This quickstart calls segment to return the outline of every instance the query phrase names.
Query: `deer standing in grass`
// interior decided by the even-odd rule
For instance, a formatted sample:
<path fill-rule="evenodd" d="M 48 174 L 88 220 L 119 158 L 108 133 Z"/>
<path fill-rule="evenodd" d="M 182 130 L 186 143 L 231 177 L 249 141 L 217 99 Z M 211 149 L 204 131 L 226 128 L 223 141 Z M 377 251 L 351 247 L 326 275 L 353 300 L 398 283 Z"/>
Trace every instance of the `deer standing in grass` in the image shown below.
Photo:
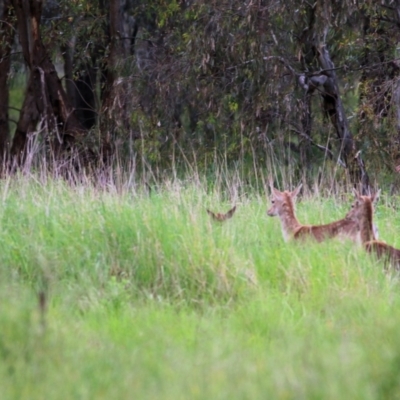
<path fill-rule="evenodd" d="M 378 259 L 384 259 L 386 265 L 388 261 L 392 265 L 397 269 L 400 269 L 400 250 L 382 241 L 377 240 L 374 227 L 373 220 L 374 206 L 379 198 L 380 190 L 372 195 L 360 195 L 355 189 L 354 191 L 356 198 L 349 213 L 348 213 L 346 217 L 359 224 L 360 234 L 361 241 L 368 253 L 374 253 Z"/>
<path fill-rule="evenodd" d="M 311 238 L 319 242 L 335 237 L 348 238 L 359 243 L 359 229 L 356 221 L 346 218 L 324 225 L 303 225 L 296 219 L 294 204 L 295 199 L 300 191 L 302 185 L 298 186 L 295 190 L 291 192 L 287 191 L 281 192 L 273 187 L 271 183 L 272 198 L 271 201 L 272 205 L 266 213 L 270 216 L 279 216 L 281 223 L 283 236 L 286 241 L 290 239 L 300 239 Z"/>

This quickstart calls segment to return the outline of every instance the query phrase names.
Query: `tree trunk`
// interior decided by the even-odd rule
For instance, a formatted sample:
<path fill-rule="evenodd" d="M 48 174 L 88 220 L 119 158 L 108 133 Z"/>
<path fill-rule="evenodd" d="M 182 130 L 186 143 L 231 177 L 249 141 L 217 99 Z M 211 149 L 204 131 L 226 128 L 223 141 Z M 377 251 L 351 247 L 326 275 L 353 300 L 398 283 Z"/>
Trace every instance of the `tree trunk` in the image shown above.
<path fill-rule="evenodd" d="M 30 71 L 27 90 L 11 149 L 11 153 L 20 164 L 26 156 L 28 135 L 36 131 L 39 125 L 50 137 L 51 142 L 57 150 L 61 150 L 72 142 L 83 133 L 83 129 L 75 115 L 54 66 L 49 57 L 43 44 L 40 33 L 40 23 L 42 7 L 42 0 L 12 0 L 17 19 L 18 32 L 23 54 Z"/>
<path fill-rule="evenodd" d="M 107 133 L 105 139 L 106 143 L 108 143 L 110 139 L 109 130 L 114 128 L 110 124 L 112 120 L 112 111 L 114 107 L 113 103 L 115 99 L 113 95 L 115 91 L 115 83 L 117 76 L 117 71 L 118 53 L 121 54 L 122 48 L 122 42 L 120 41 L 121 27 L 121 20 L 119 11 L 120 9 L 120 0 L 110 0 L 109 17 L 109 33 L 110 43 L 108 61 L 107 59 L 105 89 L 102 94 L 102 117 L 101 126 Z"/>
<path fill-rule="evenodd" d="M 102 146 L 104 159 L 108 158 L 112 151 L 112 139 L 115 135 L 118 122 L 127 128 L 129 124 L 127 116 L 126 103 L 121 90 L 121 85 L 117 84 L 120 68 L 119 61 L 123 61 L 126 55 L 124 51 L 125 47 L 122 39 L 123 35 L 122 17 L 121 10 L 123 0 L 111 0 L 109 10 L 109 33 L 110 41 L 109 54 L 107 62 L 105 80 L 105 89 L 102 94 L 101 98 L 102 102 L 100 128 L 103 135 L 103 141 Z"/>
<path fill-rule="evenodd" d="M 364 194 L 369 193 L 369 178 L 362 160 L 360 152 L 357 152 L 354 140 L 349 128 L 348 122 L 341 99 L 339 92 L 338 81 L 335 71 L 334 63 L 331 60 L 329 52 L 325 44 L 321 44 L 316 50 L 317 57 L 320 65 L 324 71 L 318 76 L 311 77 L 311 83 L 313 79 L 318 83 L 318 79 L 323 81 L 322 86 L 323 90 L 321 93 L 323 100 L 324 111 L 329 118 L 336 131 L 337 135 L 341 142 L 341 150 L 340 152 L 343 156 L 343 160 L 348 168 L 351 181 L 357 185 L 361 184 L 361 189 Z"/>
<path fill-rule="evenodd" d="M 312 73 L 305 73 L 300 77 L 299 81 L 307 94 L 311 94 L 318 90 L 323 100 L 323 109 L 333 126 L 339 139 L 341 144 L 339 153 L 348 169 L 351 181 L 356 185 L 361 184 L 362 192 L 365 193 L 369 191 L 369 178 L 360 154 L 356 149 L 355 145 L 344 110 L 339 91 L 338 80 L 335 71 L 335 67 L 332 61 L 327 47 L 324 42 L 327 31 L 327 26 L 322 34 L 318 34 L 316 26 L 317 19 L 316 3 L 312 6 L 308 7 L 308 27 L 304 30 L 301 38 L 301 42 L 303 53 L 302 61 L 304 70 L 312 71 L 319 67 L 320 71 Z M 320 35 L 321 39 L 317 39 Z"/>
<path fill-rule="evenodd" d="M 316 49 L 317 58 L 322 69 L 324 70 L 322 74 L 311 78 L 311 82 L 322 83 L 323 90 L 321 93 L 323 100 L 324 111 L 329 118 L 336 131 L 338 137 L 341 141 L 341 150 L 345 163 L 348 165 L 350 157 L 355 155 L 355 147 L 352 135 L 350 131 L 347 119 L 345 114 L 338 87 L 338 82 L 333 63 L 331 60 L 329 52 L 324 43 Z M 322 79 L 323 81 L 318 82 L 317 79 Z"/>
<path fill-rule="evenodd" d="M 8 80 L 11 63 L 10 53 L 11 55 L 11 49 L 14 37 L 14 30 L 12 25 L 13 11 L 10 0 L 2 0 L 0 7 L 0 64 L 0 94 L 1 92 L 0 101 L 0 163 L 2 164 L 8 151 L 9 142 L 9 116 L 8 112 L 9 108 L 9 93 Z"/>

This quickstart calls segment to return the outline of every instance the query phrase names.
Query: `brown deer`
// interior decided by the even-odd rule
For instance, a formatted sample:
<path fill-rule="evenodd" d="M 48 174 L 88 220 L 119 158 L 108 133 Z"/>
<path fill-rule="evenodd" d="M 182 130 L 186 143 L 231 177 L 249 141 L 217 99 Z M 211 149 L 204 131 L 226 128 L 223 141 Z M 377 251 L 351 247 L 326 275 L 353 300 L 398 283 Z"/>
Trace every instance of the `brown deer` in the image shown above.
<path fill-rule="evenodd" d="M 377 240 L 373 221 L 374 206 L 379 198 L 380 190 L 372 195 L 360 195 L 355 189 L 354 192 L 356 198 L 349 213 L 347 214 L 347 218 L 359 223 L 360 235 L 361 241 L 368 253 L 374 253 L 378 259 L 383 259 L 386 267 L 388 262 L 396 269 L 400 269 L 400 250 L 382 241 Z"/>
<path fill-rule="evenodd" d="M 207 213 L 216 221 L 222 222 L 232 217 L 234 213 L 236 210 L 236 205 L 224 214 L 222 213 L 215 213 L 207 209 Z"/>
<path fill-rule="evenodd" d="M 278 216 L 281 221 L 282 231 L 285 241 L 292 239 L 303 239 L 308 237 L 320 242 L 333 237 L 348 238 L 359 243 L 359 232 L 358 223 L 350 219 L 346 218 L 324 225 L 302 225 L 297 219 L 295 214 L 294 201 L 300 190 L 302 185 L 298 186 L 295 190 L 291 192 L 287 191 L 281 192 L 273 187 L 271 183 L 272 198 L 271 201 L 272 205 L 266 213 L 270 216 Z"/>

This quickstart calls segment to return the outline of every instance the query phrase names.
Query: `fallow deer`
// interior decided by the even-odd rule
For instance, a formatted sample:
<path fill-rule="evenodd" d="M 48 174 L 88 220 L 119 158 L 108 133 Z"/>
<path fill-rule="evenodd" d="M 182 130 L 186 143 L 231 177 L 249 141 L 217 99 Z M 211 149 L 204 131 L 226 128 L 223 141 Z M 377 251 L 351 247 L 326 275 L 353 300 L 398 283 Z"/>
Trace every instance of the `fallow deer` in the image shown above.
<path fill-rule="evenodd" d="M 356 198 L 349 213 L 347 214 L 347 218 L 350 219 L 359 224 L 360 234 L 361 241 L 368 253 L 374 253 L 378 259 L 383 259 L 386 266 L 388 262 L 396 269 L 400 269 L 400 250 L 382 241 L 377 240 L 373 221 L 374 206 L 379 198 L 380 190 L 372 195 L 360 195 L 355 189 L 354 191 Z"/>
<path fill-rule="evenodd" d="M 222 222 L 232 217 L 236 209 L 236 205 L 224 214 L 222 213 L 215 213 L 207 209 L 207 213 L 215 220 L 221 222 Z"/>
<path fill-rule="evenodd" d="M 281 192 L 271 185 L 272 197 L 271 202 L 273 203 L 267 213 L 270 216 L 279 216 L 281 223 L 283 236 L 286 241 L 290 239 L 304 239 L 308 237 L 320 242 L 333 237 L 348 238 L 356 242 L 359 241 L 359 231 L 357 222 L 346 218 L 324 225 L 303 225 L 296 219 L 294 204 L 295 199 L 300 191 L 302 185 L 298 186 L 295 190 L 291 192 L 287 191 Z"/>

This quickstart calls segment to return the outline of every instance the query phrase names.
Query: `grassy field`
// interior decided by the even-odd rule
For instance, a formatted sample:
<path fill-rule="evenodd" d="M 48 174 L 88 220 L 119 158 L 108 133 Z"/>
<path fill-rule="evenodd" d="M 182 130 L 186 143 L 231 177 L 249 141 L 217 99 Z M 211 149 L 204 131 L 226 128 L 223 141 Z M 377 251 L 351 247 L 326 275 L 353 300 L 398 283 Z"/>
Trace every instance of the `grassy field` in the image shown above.
<path fill-rule="evenodd" d="M 69 186 L 62 181 L 41 183 L 33 177 L 0 181 L 0 377 L 1 399 L 362 399 L 400 399 L 400 290 L 398 276 L 383 273 L 382 266 L 351 244 L 333 240 L 322 244 L 283 243 L 279 220 L 266 215 L 268 199 L 250 191 L 239 194 L 236 215 L 224 224 L 213 223 L 205 211 L 207 207 L 220 211 L 227 210 L 231 205 L 220 191 L 207 190 L 201 184 L 170 182 L 152 191 L 117 190 L 112 187 L 101 191 L 92 187 Z M 343 217 L 353 199 L 345 194 L 340 201 L 318 197 L 302 198 L 297 207 L 299 220 L 310 223 L 328 222 Z M 400 247 L 400 239 L 396 238 L 400 220 L 396 209 L 400 201 L 383 195 L 377 208 L 376 220 L 381 238 Z"/>

